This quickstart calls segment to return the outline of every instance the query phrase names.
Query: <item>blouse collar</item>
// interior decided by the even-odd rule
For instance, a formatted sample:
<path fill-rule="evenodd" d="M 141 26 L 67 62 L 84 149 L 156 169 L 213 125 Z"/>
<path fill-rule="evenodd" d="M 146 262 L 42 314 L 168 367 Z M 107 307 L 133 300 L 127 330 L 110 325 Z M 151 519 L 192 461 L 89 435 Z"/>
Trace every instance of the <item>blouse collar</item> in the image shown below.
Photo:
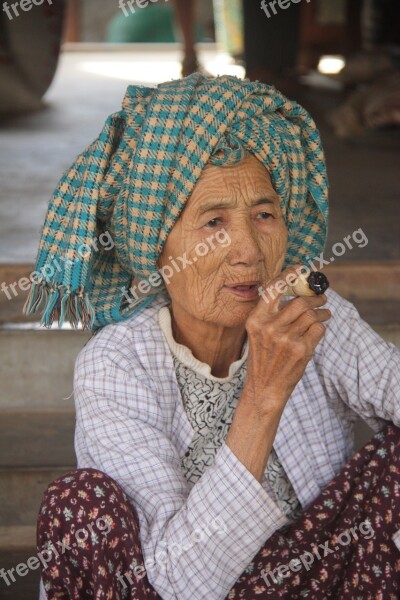
<path fill-rule="evenodd" d="M 230 381 L 247 359 L 248 353 L 248 342 L 246 337 L 242 350 L 241 358 L 230 364 L 228 376 L 224 378 L 216 377 L 211 374 L 211 366 L 198 360 L 187 346 L 177 343 L 173 336 L 170 310 L 168 306 L 163 306 L 158 313 L 158 323 L 165 337 L 171 353 L 182 363 L 200 375 L 212 381 L 223 383 Z"/>

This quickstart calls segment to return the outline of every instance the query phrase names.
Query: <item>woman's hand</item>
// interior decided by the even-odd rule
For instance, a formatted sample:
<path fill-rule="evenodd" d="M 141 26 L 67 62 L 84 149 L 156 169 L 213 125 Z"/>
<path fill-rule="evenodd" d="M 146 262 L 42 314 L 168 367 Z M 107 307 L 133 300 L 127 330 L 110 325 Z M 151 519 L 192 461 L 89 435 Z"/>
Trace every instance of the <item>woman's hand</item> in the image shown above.
<path fill-rule="evenodd" d="M 246 326 L 249 343 L 249 355 L 247 366 L 246 390 L 259 409 L 260 415 L 283 408 L 294 388 L 303 375 L 305 369 L 325 331 L 323 323 L 332 316 L 328 309 L 321 308 L 327 301 L 326 295 L 307 297 L 297 297 L 286 302 L 281 303 L 283 284 L 290 273 L 294 273 L 298 267 L 290 267 L 269 283 L 267 287 L 273 290 L 275 298 L 265 295 L 247 319 Z"/>
<path fill-rule="evenodd" d="M 285 287 L 282 282 L 295 270 L 292 266 L 270 282 L 267 287 L 274 290 L 275 299 L 267 297 L 268 304 L 263 297 L 247 319 L 246 326 L 249 342 L 249 354 L 246 381 L 236 409 L 230 430 L 225 441 L 229 448 L 258 481 L 262 481 L 266 465 L 284 407 L 294 388 L 302 376 L 316 346 L 323 336 L 325 329 L 323 323 L 331 317 L 330 310 L 320 308 L 326 303 L 326 296 L 300 297 L 287 301 L 282 306 L 280 302 L 284 291 L 276 291 Z"/>

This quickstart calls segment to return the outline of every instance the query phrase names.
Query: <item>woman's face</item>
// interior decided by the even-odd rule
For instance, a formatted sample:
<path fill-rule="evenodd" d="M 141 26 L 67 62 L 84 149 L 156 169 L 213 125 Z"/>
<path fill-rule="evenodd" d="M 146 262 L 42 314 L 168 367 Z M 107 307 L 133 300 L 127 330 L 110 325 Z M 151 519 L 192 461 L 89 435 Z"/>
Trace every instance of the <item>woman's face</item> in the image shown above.
<path fill-rule="evenodd" d="M 169 275 L 174 272 L 166 286 L 172 301 L 172 310 L 176 307 L 190 317 L 228 327 L 244 324 L 250 312 L 260 299 L 258 288 L 280 273 L 285 255 L 287 239 L 287 229 L 280 209 L 279 198 L 274 190 L 268 171 L 254 156 L 250 156 L 234 167 L 206 166 L 184 210 L 169 235 L 159 262 L 159 267 Z"/>

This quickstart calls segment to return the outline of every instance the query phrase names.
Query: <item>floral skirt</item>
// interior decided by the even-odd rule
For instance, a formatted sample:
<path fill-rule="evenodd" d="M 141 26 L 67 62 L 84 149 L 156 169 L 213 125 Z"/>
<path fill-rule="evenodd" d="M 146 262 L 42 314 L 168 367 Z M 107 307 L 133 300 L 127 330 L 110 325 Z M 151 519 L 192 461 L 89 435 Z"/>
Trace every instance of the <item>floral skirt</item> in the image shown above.
<path fill-rule="evenodd" d="M 373 437 L 349 462 L 297 521 L 275 532 L 255 556 L 228 594 L 225 600 L 271 598 L 322 600 L 326 599 L 369 600 L 397 600 L 400 596 L 400 545 L 398 530 L 400 522 L 400 430 L 390 425 Z M 141 551 L 137 516 L 126 495 L 116 482 L 103 473 L 92 469 L 77 469 L 51 483 L 44 495 L 38 520 L 38 551 L 42 565 L 42 579 L 48 600 L 86 599 L 133 600 L 161 599 L 148 581 Z"/>

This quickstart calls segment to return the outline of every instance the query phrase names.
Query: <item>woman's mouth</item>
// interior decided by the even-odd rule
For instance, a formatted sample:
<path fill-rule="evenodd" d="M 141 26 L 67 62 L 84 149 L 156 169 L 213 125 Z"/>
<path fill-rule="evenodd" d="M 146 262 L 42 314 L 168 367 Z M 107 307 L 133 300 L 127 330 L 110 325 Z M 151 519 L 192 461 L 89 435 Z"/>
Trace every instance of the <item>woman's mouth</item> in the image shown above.
<path fill-rule="evenodd" d="M 231 292 L 237 296 L 246 299 L 253 299 L 259 296 L 258 288 L 261 284 L 258 282 L 245 282 L 245 283 L 226 285 L 225 287 Z"/>

